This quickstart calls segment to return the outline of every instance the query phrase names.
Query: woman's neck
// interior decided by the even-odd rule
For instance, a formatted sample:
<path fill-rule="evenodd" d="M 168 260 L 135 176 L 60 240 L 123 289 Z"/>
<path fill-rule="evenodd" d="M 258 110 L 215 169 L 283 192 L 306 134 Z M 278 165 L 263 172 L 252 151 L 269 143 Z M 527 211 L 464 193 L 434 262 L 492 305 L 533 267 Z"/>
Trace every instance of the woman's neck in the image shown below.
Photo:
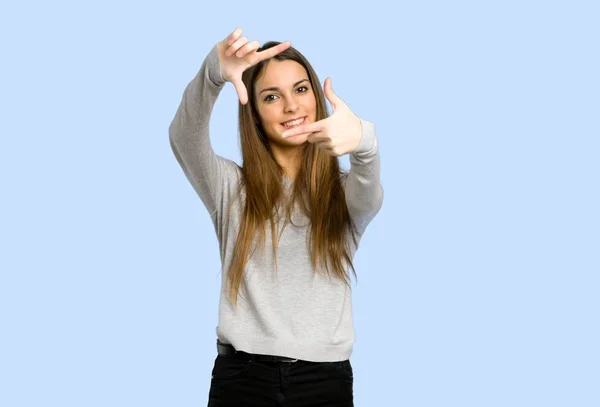
<path fill-rule="evenodd" d="M 302 161 L 303 146 L 283 146 L 272 143 L 271 148 L 276 161 L 284 170 L 286 174 L 290 179 L 295 180 L 299 171 Z"/>

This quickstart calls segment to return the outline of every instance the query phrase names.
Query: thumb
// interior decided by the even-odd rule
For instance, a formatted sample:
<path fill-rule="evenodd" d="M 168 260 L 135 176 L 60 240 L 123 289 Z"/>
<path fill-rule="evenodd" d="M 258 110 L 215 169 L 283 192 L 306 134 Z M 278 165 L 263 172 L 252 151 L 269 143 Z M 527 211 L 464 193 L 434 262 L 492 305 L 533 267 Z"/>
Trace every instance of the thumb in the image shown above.
<path fill-rule="evenodd" d="M 330 77 L 327 77 L 325 81 L 324 88 L 325 95 L 330 102 L 332 106 L 334 112 L 339 105 L 341 101 L 341 100 L 334 92 L 332 88 L 331 83 L 332 82 Z"/>
<path fill-rule="evenodd" d="M 247 90 L 241 78 L 238 78 L 232 81 L 232 82 L 235 88 L 239 98 L 240 102 L 244 105 L 248 102 L 248 99 Z"/>

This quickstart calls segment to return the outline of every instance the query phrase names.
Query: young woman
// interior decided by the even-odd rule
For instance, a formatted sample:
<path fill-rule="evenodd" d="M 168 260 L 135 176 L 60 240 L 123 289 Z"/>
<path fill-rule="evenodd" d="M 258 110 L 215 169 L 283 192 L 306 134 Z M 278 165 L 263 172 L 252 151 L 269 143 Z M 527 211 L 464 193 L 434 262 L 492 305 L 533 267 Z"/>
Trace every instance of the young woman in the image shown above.
<path fill-rule="evenodd" d="M 316 74 L 304 56 L 288 43 L 270 42 L 261 47 L 257 41 L 250 42 L 236 29 L 208 53 L 198 73 L 185 89 L 181 102 L 169 129 L 171 147 L 178 162 L 211 216 L 219 242 L 223 273 L 218 325 L 216 329 L 218 351 L 212 373 L 209 406 L 328 405 L 353 406 L 353 373 L 349 359 L 355 339 L 349 271 L 361 237 L 382 205 L 383 191 L 380 181 L 380 159 L 374 124 L 358 117 L 333 91 L 329 77 L 325 82 L 323 92 Z M 214 153 L 209 136 L 209 121 L 216 99 L 227 81 L 234 85 L 240 102 L 238 114 L 243 166 Z M 341 171 L 337 158 L 350 153 L 350 170 L 346 173 Z M 334 113 L 328 114 L 324 97 L 330 101 Z"/>

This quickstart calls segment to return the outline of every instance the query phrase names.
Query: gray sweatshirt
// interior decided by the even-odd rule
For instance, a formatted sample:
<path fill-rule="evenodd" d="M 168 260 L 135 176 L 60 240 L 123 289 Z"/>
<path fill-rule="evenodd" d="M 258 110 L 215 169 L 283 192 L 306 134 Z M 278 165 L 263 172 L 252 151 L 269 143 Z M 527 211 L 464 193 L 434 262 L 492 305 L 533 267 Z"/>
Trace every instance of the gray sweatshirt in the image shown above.
<path fill-rule="evenodd" d="M 222 266 L 221 289 L 216 337 L 220 342 L 232 344 L 237 350 L 253 353 L 284 356 L 317 362 L 346 360 L 350 357 L 355 339 L 352 310 L 352 292 L 344 282 L 324 272 L 315 272 L 311 267 L 307 222 L 300 222 L 304 216 L 294 212 L 292 224 L 288 223 L 281 236 L 277 253 L 278 267 L 276 271 L 270 240 L 270 227 L 266 227 L 266 250 L 254 252 L 247 263 L 236 310 L 227 298 L 225 273 L 229 266 L 243 211 L 242 203 L 236 189 L 241 176 L 240 168 L 234 161 L 215 154 L 210 141 L 209 120 L 217 98 L 225 83 L 220 68 L 216 44 L 206 56 L 198 73 L 185 88 L 180 105 L 169 128 L 171 148 L 182 170 L 210 214 L 219 244 Z M 380 181 L 380 159 L 374 125 L 361 118 L 363 133 L 358 149 L 349 155 L 350 169 L 344 183 L 345 195 L 350 215 L 358 230 L 358 242 L 382 205 L 383 191 Z M 349 243 L 351 259 L 359 246 Z"/>

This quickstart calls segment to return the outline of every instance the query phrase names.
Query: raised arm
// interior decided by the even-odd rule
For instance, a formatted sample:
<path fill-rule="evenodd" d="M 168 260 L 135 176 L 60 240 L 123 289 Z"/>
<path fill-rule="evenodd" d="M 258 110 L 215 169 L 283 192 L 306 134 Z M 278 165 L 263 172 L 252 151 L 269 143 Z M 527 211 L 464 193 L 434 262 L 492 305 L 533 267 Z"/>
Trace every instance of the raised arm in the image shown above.
<path fill-rule="evenodd" d="M 242 81 L 242 73 L 248 68 L 264 59 L 269 58 L 288 48 L 292 44 L 287 41 L 265 51 L 257 52 L 260 45 L 258 41 L 248 42 L 246 38 L 241 36 L 242 30 L 237 29 L 214 46 L 204 60 L 198 73 L 186 87 L 181 101 L 174 118 L 169 128 L 170 145 L 176 158 L 188 179 L 202 200 L 212 216 L 222 207 L 224 188 L 237 170 L 237 164 L 214 153 L 210 140 L 209 129 L 209 120 L 217 98 L 227 80 L 234 85 L 241 103 L 247 104 L 247 91 Z"/>
<path fill-rule="evenodd" d="M 216 212 L 220 205 L 224 180 L 235 164 L 231 161 L 215 154 L 210 141 L 209 128 L 210 117 L 217 98 L 225 83 L 220 71 L 218 56 L 217 45 L 215 45 L 205 58 L 199 71 L 185 89 L 179 106 L 169 128 L 170 145 L 176 158 L 187 178 L 204 203 L 211 216 Z"/>
<path fill-rule="evenodd" d="M 349 159 L 351 167 L 346 180 L 345 191 L 346 200 L 349 212 L 355 223 L 360 234 L 364 233 L 365 229 L 381 208 L 383 201 L 383 189 L 380 180 L 380 154 L 374 124 L 359 117 L 361 125 L 361 138 L 358 147 L 350 153 Z"/>
<path fill-rule="evenodd" d="M 331 78 L 326 78 L 324 85 L 324 92 L 333 109 L 332 115 L 320 121 L 299 126 L 283 132 L 282 137 L 288 137 L 308 133 L 307 141 L 315 144 L 332 155 L 339 156 L 349 153 L 351 166 L 345 185 L 345 195 L 349 213 L 354 222 L 359 234 L 363 234 L 368 225 L 381 208 L 383 201 L 383 190 L 380 180 L 380 156 L 374 124 L 355 115 L 344 101 L 333 92 L 331 85 Z"/>

